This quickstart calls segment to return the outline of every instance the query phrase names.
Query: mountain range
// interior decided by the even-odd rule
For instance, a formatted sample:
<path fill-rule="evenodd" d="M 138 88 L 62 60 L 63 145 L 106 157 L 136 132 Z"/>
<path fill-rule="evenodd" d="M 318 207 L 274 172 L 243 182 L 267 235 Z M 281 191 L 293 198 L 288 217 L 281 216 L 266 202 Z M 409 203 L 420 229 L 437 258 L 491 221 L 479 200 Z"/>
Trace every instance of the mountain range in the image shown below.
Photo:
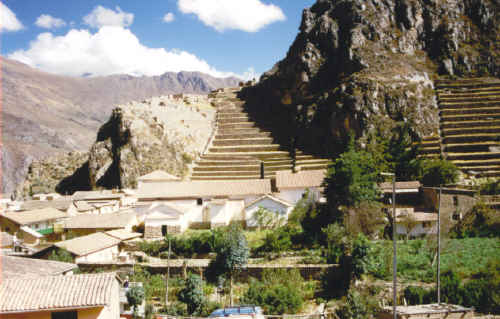
<path fill-rule="evenodd" d="M 158 76 L 146 76 L 138 77 L 127 75 L 114 75 L 102 77 L 71 77 L 52 74 L 41 71 L 19 62 L 0 56 L 2 79 L 1 99 L 2 103 L 1 115 L 2 167 L 2 192 L 11 193 L 23 179 L 31 161 L 65 152 L 87 150 L 96 139 L 95 132 L 109 117 L 115 105 L 132 101 L 140 101 L 153 96 L 180 93 L 193 93 L 200 94 L 207 93 L 216 88 L 236 86 L 240 80 L 234 77 L 218 78 L 198 72 L 168 72 Z"/>

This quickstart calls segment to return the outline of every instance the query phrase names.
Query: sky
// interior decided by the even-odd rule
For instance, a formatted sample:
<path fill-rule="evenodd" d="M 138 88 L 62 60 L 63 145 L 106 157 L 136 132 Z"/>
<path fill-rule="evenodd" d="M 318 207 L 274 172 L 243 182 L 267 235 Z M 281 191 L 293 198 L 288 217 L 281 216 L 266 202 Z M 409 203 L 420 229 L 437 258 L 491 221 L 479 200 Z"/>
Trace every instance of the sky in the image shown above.
<path fill-rule="evenodd" d="M 122 0 L 80 0 L 76 1 L 58 0 L 0 0 L 0 51 L 3 56 L 14 59 L 51 73 L 73 76 L 100 76 L 123 73 L 138 76 L 160 75 L 165 72 L 198 71 L 221 77 L 234 75 L 247 79 L 255 77 L 268 70 L 286 55 L 288 49 L 297 35 L 303 9 L 312 5 L 314 0 Z"/>

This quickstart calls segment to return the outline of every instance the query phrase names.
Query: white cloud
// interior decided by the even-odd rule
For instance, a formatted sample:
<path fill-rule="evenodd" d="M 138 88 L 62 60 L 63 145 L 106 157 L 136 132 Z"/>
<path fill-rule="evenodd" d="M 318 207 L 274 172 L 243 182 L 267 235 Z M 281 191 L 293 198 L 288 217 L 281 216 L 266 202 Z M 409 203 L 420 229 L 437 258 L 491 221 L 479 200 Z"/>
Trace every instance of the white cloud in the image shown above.
<path fill-rule="evenodd" d="M 181 12 L 187 14 L 193 13 L 205 24 L 212 27 L 221 32 L 227 29 L 235 29 L 250 32 L 256 32 L 267 25 L 277 21 L 283 21 L 287 18 L 278 6 L 271 4 L 265 4 L 258 0 L 242 0 L 238 1 L 232 0 L 178 0 L 178 7 Z"/>
<path fill-rule="evenodd" d="M 245 80 L 245 81 L 254 80 L 258 81 L 261 75 L 261 73 L 257 73 L 253 67 L 249 67 L 243 74 L 244 75 L 238 76 L 241 78 Z"/>
<path fill-rule="evenodd" d="M 6 6 L 1 2 L 0 3 L 0 32 L 9 31 L 17 31 L 23 29 L 23 25 L 22 24 L 17 18 L 15 14 Z"/>
<path fill-rule="evenodd" d="M 92 12 L 87 15 L 83 18 L 84 23 L 94 28 L 99 28 L 105 26 L 117 26 L 126 27 L 131 25 L 134 18 L 134 14 L 125 12 L 120 9 L 120 7 L 115 7 L 116 11 L 98 5 L 94 8 Z"/>
<path fill-rule="evenodd" d="M 66 25 L 65 21 L 61 19 L 50 16 L 52 15 L 45 14 L 41 14 L 37 19 L 35 23 L 38 27 L 50 29 L 55 28 L 61 27 Z"/>
<path fill-rule="evenodd" d="M 168 13 L 164 15 L 163 20 L 165 23 L 169 23 L 174 21 L 175 19 L 175 17 L 173 13 L 172 12 L 168 12 Z"/>
<path fill-rule="evenodd" d="M 188 52 L 180 50 L 166 50 L 162 48 L 150 48 L 141 44 L 136 36 L 128 29 L 117 26 L 104 26 L 95 33 L 89 31 L 72 29 L 66 35 L 56 36 L 48 32 L 39 34 L 27 50 L 18 50 L 12 53 L 8 57 L 52 73 L 74 76 L 79 76 L 90 73 L 94 76 L 116 74 L 144 75 L 148 76 L 159 75 L 169 71 L 173 72 L 186 71 L 197 71 L 220 77 L 230 76 L 235 74 L 217 70 L 202 59 Z"/>

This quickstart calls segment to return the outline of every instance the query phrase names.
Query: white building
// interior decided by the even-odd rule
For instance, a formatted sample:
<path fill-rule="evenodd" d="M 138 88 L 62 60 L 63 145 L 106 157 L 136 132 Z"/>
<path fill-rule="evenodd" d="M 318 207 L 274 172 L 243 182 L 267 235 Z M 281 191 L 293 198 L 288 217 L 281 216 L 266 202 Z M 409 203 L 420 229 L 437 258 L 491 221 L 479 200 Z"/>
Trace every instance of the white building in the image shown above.
<path fill-rule="evenodd" d="M 323 189 L 322 185 L 323 181 L 326 176 L 326 170 L 307 170 L 294 173 L 291 171 L 276 171 L 276 184 L 277 192 L 275 196 L 280 198 L 293 205 L 294 205 L 305 196 L 306 192 L 309 191 L 311 196 L 321 201 Z"/>
<path fill-rule="evenodd" d="M 259 225 L 259 222 L 256 213 L 259 209 L 263 209 L 271 214 L 273 220 L 270 220 L 271 223 L 284 221 L 282 222 L 288 221 L 288 217 L 293 208 L 293 205 L 283 200 L 270 195 L 265 195 L 248 204 L 245 208 L 245 217 L 246 227 L 252 228 L 256 227 L 265 226 L 267 225 Z"/>
<path fill-rule="evenodd" d="M 437 213 L 421 212 L 414 212 L 414 209 L 409 207 L 410 208 L 396 208 L 396 232 L 398 235 L 405 236 L 412 238 L 420 237 L 431 234 L 437 234 Z"/>

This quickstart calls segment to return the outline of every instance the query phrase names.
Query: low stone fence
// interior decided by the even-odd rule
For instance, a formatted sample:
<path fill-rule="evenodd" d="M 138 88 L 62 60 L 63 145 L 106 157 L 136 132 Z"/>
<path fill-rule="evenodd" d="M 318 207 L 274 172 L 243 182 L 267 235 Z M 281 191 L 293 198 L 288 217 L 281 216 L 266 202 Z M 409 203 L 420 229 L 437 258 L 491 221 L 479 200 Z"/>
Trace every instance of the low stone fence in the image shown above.
<path fill-rule="evenodd" d="M 267 319 L 339 319 L 334 312 L 324 312 L 326 313 L 309 314 L 287 315 L 288 314 L 278 315 L 263 315 Z M 185 317 L 181 316 L 161 315 L 155 315 L 156 319 L 207 319 L 203 317 Z"/>
<path fill-rule="evenodd" d="M 78 263 L 79 268 L 84 272 L 88 272 L 97 270 L 120 271 L 126 272 L 133 271 L 135 265 L 139 265 L 153 274 L 167 274 L 167 270 L 170 266 L 170 274 L 175 275 L 181 275 L 186 276 L 188 272 L 198 273 L 203 276 L 210 261 L 209 259 L 174 259 L 169 262 L 165 261 L 150 263 L 120 262 L 106 262 L 102 263 L 94 262 L 84 262 Z M 323 272 L 330 268 L 337 268 L 338 264 L 286 264 L 264 263 L 248 264 L 240 273 L 240 280 L 244 280 L 250 277 L 259 277 L 265 269 L 283 269 L 285 270 L 298 269 L 304 279 L 319 279 Z"/>

